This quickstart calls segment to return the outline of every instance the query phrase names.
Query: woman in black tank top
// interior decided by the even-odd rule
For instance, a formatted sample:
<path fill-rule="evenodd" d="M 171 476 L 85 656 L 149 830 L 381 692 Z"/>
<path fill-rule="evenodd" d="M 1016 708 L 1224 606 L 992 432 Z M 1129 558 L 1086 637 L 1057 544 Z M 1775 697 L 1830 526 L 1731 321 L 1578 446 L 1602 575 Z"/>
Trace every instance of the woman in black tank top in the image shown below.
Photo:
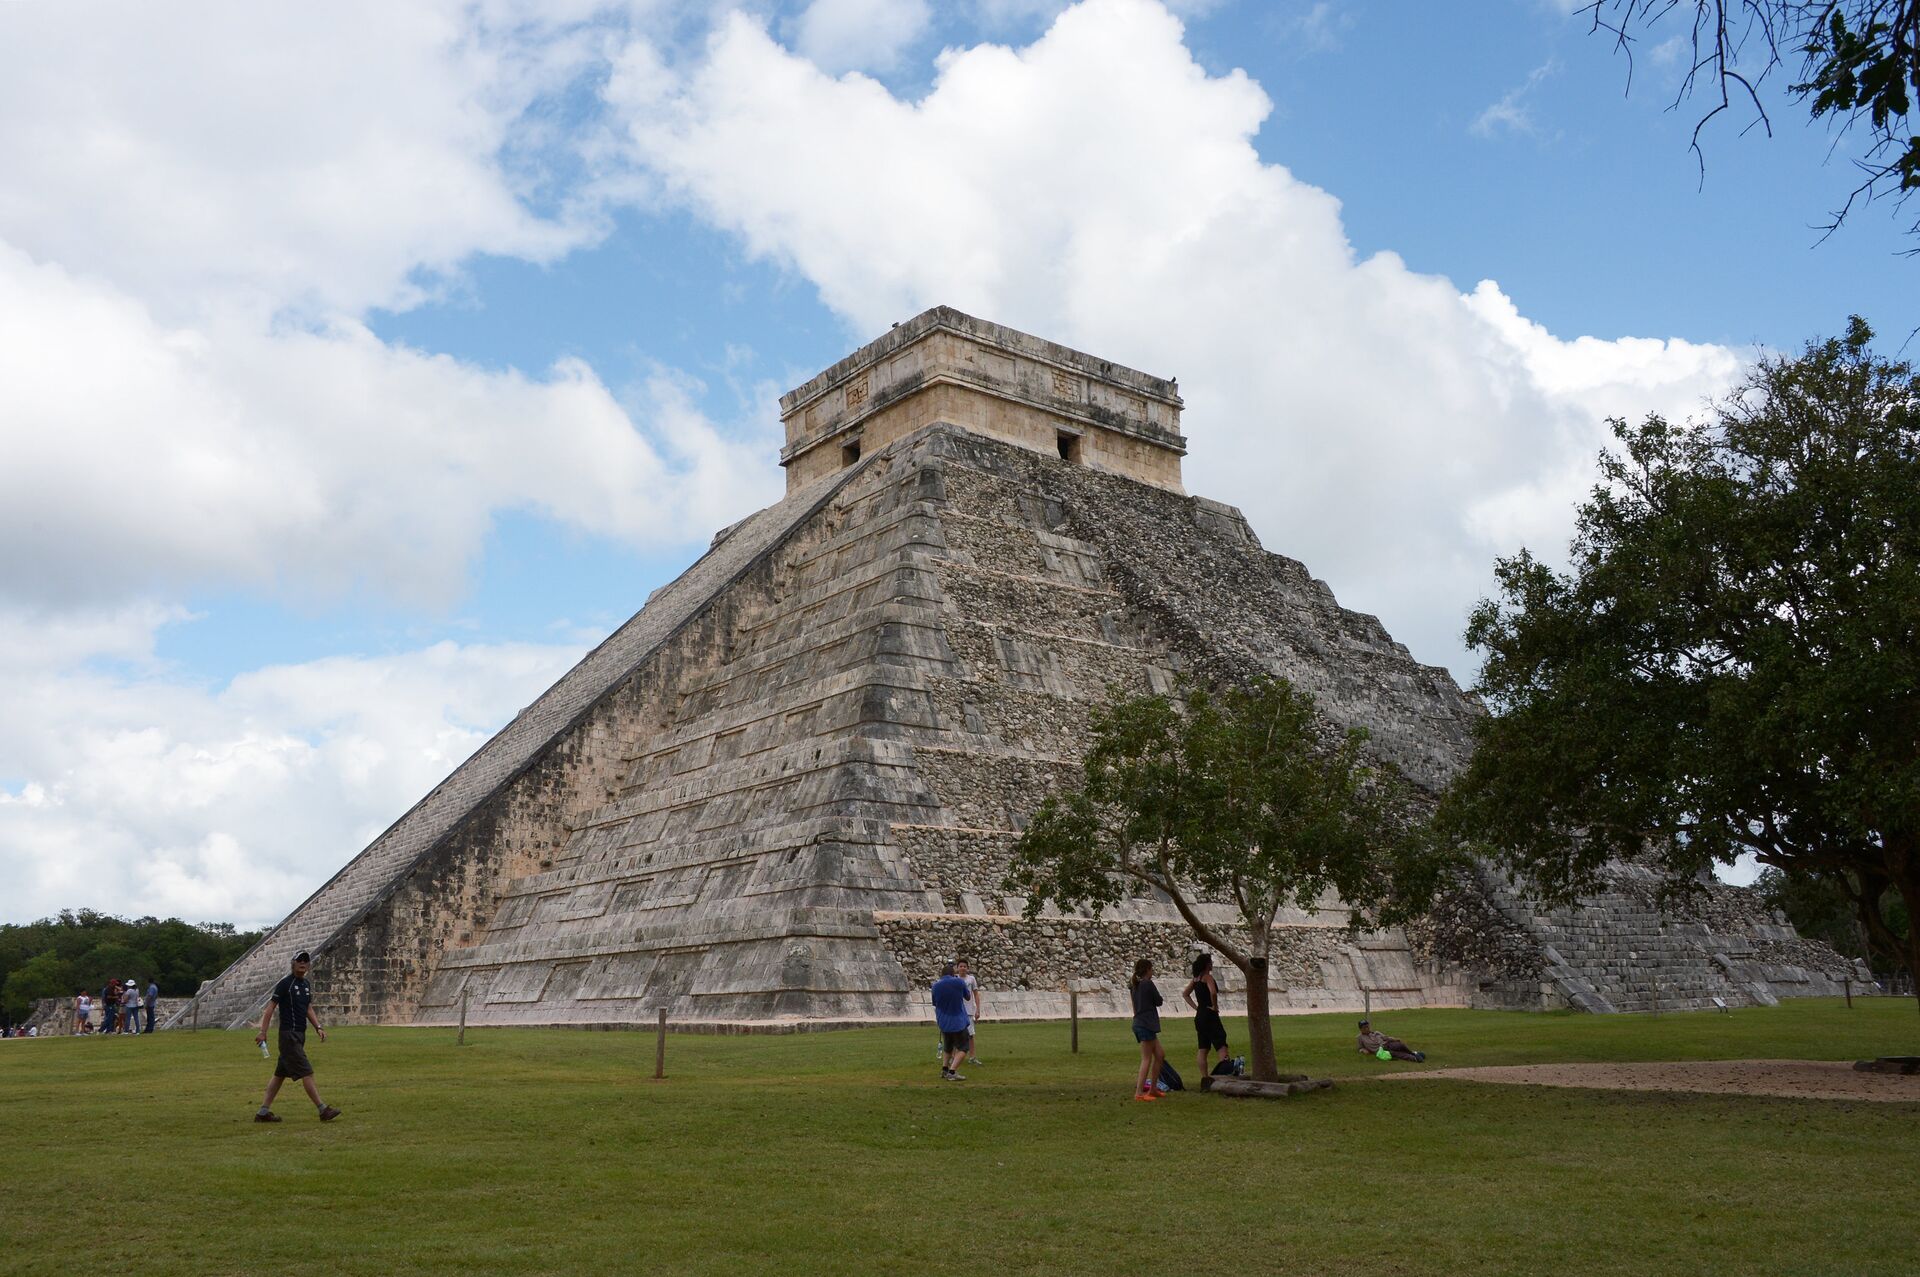
<path fill-rule="evenodd" d="M 1212 969 L 1213 961 L 1210 954 L 1202 954 L 1195 958 L 1192 968 L 1193 977 L 1182 991 L 1183 998 L 1195 1011 L 1195 1023 L 1198 1040 L 1197 1062 L 1200 1076 L 1204 1077 L 1210 1072 L 1209 1051 L 1217 1051 L 1219 1060 L 1227 1059 L 1228 1045 L 1225 1030 L 1220 1015 L 1218 986 Z"/>

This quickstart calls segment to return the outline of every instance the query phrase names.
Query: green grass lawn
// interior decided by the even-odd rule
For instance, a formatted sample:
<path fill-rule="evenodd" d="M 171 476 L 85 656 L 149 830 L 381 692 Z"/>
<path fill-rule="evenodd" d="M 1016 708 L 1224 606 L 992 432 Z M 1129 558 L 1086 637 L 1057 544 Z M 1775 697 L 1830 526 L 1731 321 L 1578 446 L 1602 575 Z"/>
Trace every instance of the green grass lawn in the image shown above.
<path fill-rule="evenodd" d="M 452 1031 L 348 1028 L 309 1044 L 324 1095 L 347 1115 L 325 1126 L 290 1086 L 276 1127 L 250 1120 L 268 1070 L 243 1032 L 0 1043 L 0 1272 L 66 1272 L 80 1265 L 144 1274 L 519 1273 L 1140 1273 L 1437 1274 L 1860 1273 L 1909 1271 L 1920 1246 L 1911 1172 L 1920 1161 L 1920 1105 L 1542 1089 L 1462 1083 L 1352 1084 L 1283 1102 L 1231 1101 L 1189 1092 L 1153 1106 L 1127 1100 L 1136 1052 L 1124 1022 L 1086 1023 L 1074 1056 L 1063 1024 L 988 1025 L 979 1042 L 986 1061 L 961 1085 L 937 1081 L 930 1026 L 782 1036 L 669 1038 L 667 1081 L 651 1082 L 652 1034 L 477 1029 L 457 1048 Z M 1427 1050 L 1431 1067 L 1552 1061 L 1777 1057 L 1831 1059 L 1920 1051 L 1920 1020 L 1910 999 L 1645 1018 L 1428 1011 L 1383 1014 L 1384 1026 Z M 1347 1079 L 1418 1067 L 1372 1063 L 1353 1052 L 1351 1015 L 1279 1019 L 1282 1068 Z M 1173 1020 L 1167 1036 L 1175 1064 L 1192 1071 L 1189 1024 Z"/>

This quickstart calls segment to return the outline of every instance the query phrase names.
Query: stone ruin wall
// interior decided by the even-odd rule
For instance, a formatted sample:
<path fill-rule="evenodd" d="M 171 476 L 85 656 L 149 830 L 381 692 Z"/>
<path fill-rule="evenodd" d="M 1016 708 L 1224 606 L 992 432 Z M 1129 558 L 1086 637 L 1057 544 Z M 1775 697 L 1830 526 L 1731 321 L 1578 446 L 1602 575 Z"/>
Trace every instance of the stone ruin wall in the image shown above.
<path fill-rule="evenodd" d="M 449 1022 L 469 981 L 482 994 L 475 1018 L 528 1023 L 637 1018 L 639 993 L 710 978 L 722 949 L 741 955 L 723 985 L 742 1019 L 791 1013 L 862 1020 L 923 1016 L 917 993 L 943 958 L 970 953 L 998 1014 L 1061 1015 L 1069 982 L 1084 987 L 1083 1014 L 1124 1014 L 1124 981 L 1135 957 L 1154 956 L 1173 991 L 1183 984 L 1193 939 L 1166 902 L 1140 894 L 1101 922 L 1045 916 L 1028 923 L 1001 887 L 1018 829 L 1042 796 L 1074 778 L 1092 706 L 1107 692 L 1167 691 L 1178 672 L 1231 677 L 1274 670 L 1314 693 L 1334 722 L 1372 727 L 1375 750 L 1433 789 L 1463 760 L 1476 709 L 1443 671 L 1417 665 L 1371 618 L 1346 611 L 1293 560 L 1264 552 L 1237 512 L 941 429 L 864 463 L 847 488 L 729 582 L 649 658 L 389 889 L 316 965 L 320 1012 L 339 1020 Z M 1566 1004 L 1568 983 L 1544 961 L 1537 923 L 1466 881 L 1408 933 L 1345 940 L 1341 910 L 1290 919 L 1275 948 L 1275 1009 L 1357 1005 L 1367 989 L 1383 1007 L 1431 1002 L 1526 1006 Z M 755 731 L 776 733 L 765 759 L 793 759 L 812 740 L 817 780 L 786 779 L 729 753 Z M 779 832 L 768 813 L 805 793 L 848 816 Z M 754 929 L 728 937 L 729 894 L 781 903 Z M 731 841 L 701 851 L 678 812 L 703 805 Z M 640 870 L 655 845 L 689 866 L 691 894 L 675 896 L 673 869 Z M 633 959 L 601 956 L 624 916 Z M 655 908 L 636 932 L 620 909 Z M 700 1010 L 676 993 L 675 1019 Z"/>
<path fill-rule="evenodd" d="M 1211 554 L 1237 559 L 1261 553 L 1243 521 L 1223 507 L 1160 493 L 957 434 L 939 436 L 928 445 L 945 554 L 936 568 L 955 667 L 932 683 L 936 706 L 973 739 L 957 750 L 918 748 L 919 771 L 955 826 L 893 830 L 919 878 L 937 891 L 949 916 L 888 916 L 881 925 L 886 943 L 915 981 L 957 950 L 975 955 L 976 973 L 1008 1003 L 1055 1015 L 1067 982 L 1103 989 L 1119 1014 L 1126 975 L 1137 956 L 1154 955 L 1164 978 L 1184 977 L 1196 945 L 1169 904 L 1142 893 L 1107 922 L 1054 917 L 1028 922 L 1015 918 L 1023 902 L 1001 892 L 1017 832 L 1041 797 L 1073 779 L 1087 743 L 1090 709 L 1112 689 L 1126 695 L 1171 690 L 1177 670 L 1204 667 L 1212 653 L 1207 628 L 1216 621 L 1181 612 L 1167 594 L 1172 567 Z M 1276 1008 L 1356 1003 L 1376 963 L 1384 1000 L 1465 1000 L 1465 987 L 1456 973 L 1413 973 L 1404 939 L 1377 936 L 1372 959 L 1343 941 L 1344 910 L 1282 929 L 1274 952 Z M 1151 555 L 1138 574 L 1116 573 L 1111 521 L 1154 516 L 1160 517 L 1123 551 Z M 1223 964 L 1222 977 L 1237 989 L 1239 975 Z M 1404 654 L 1388 647 L 1389 659 L 1405 663 Z"/>

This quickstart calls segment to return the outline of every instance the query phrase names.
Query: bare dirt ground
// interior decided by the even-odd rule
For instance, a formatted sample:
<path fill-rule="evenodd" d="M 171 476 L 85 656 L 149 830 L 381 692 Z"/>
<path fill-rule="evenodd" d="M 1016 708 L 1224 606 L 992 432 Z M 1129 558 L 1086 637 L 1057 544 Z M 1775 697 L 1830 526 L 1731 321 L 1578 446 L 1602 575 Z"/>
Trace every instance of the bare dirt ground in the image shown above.
<path fill-rule="evenodd" d="M 1797 1060 L 1710 1061 L 1562 1064 L 1445 1069 L 1380 1075 L 1386 1080 L 1448 1079 L 1503 1084 L 1621 1090 L 1635 1090 L 1920 1103 L 1920 1075 L 1906 1076 L 1854 1071 L 1851 1063 Z"/>

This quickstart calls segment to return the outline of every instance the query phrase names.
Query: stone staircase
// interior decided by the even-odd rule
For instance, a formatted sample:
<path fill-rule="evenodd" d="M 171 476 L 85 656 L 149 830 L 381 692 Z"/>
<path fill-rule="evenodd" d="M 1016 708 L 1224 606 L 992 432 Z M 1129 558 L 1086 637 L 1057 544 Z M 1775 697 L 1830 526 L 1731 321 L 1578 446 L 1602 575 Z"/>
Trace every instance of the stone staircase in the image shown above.
<path fill-rule="evenodd" d="M 175 1027 L 192 1022 L 198 1003 L 198 1023 L 204 1027 L 242 1028 L 261 1012 L 273 985 L 288 971 L 292 956 L 304 949 L 319 953 L 394 889 L 416 863 L 481 804 L 510 782 L 675 632 L 695 617 L 724 587 L 825 504 L 840 487 L 865 467 L 863 462 L 821 480 L 719 533 L 709 551 L 681 576 L 649 598 L 646 606 L 519 715 L 327 882 L 162 1026 Z"/>
<path fill-rule="evenodd" d="M 1655 902 L 1660 880 L 1654 871 L 1637 865 L 1615 865 L 1608 870 L 1605 888 L 1571 908 L 1539 910 L 1496 870 L 1483 864 L 1475 873 L 1493 908 L 1538 941 L 1547 984 L 1573 1008 L 1593 1012 L 1652 1012 L 1775 1005 L 1781 996 L 1839 996 L 1846 976 L 1861 980 L 1865 974 L 1835 952 L 1797 937 L 1785 923 L 1723 910 L 1689 918 L 1661 910 Z M 1779 960 L 1782 949 L 1799 961 Z"/>

